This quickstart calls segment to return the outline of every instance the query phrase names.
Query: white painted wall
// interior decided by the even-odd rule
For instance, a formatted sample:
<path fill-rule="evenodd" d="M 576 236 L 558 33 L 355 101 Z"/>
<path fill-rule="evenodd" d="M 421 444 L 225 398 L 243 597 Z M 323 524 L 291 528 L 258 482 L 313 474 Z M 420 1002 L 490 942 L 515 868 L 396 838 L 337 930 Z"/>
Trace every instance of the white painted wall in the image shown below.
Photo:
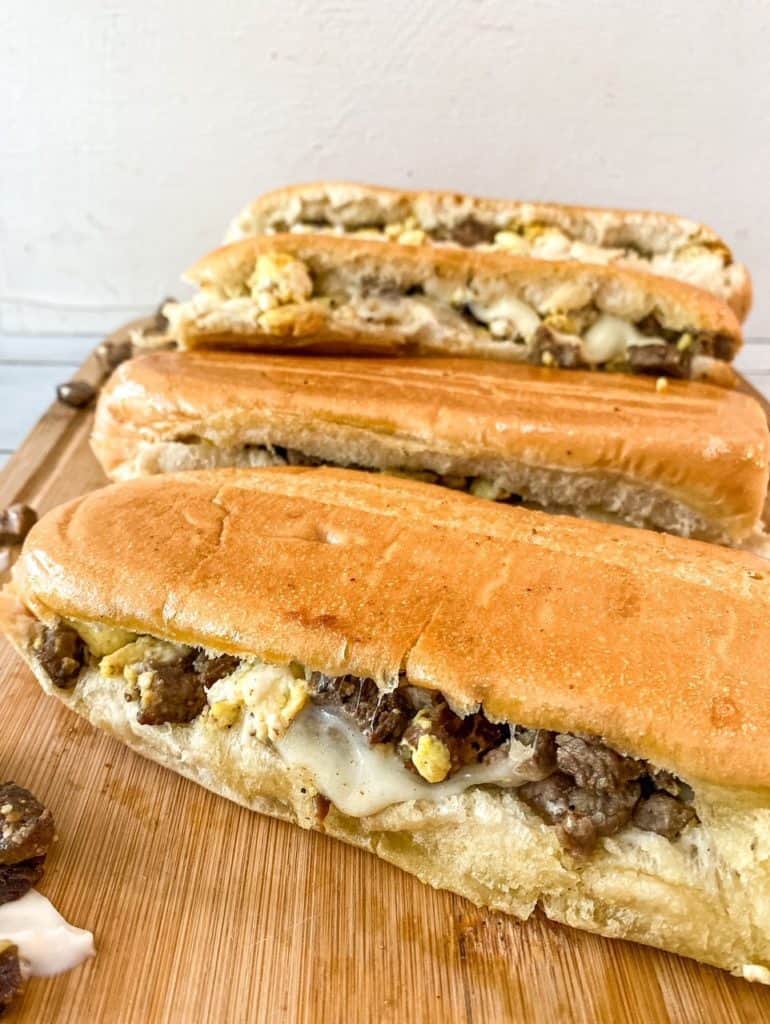
<path fill-rule="evenodd" d="M 178 290 L 178 272 L 218 241 L 230 215 L 256 193 L 286 182 L 338 177 L 588 203 L 652 206 L 684 212 L 715 225 L 754 270 L 757 298 L 750 333 L 770 335 L 770 202 L 770 3 L 766 0 L 483 0 L 293 0 L 67 0 L 8 0 L 0 8 L 0 330 L 101 330 Z"/>

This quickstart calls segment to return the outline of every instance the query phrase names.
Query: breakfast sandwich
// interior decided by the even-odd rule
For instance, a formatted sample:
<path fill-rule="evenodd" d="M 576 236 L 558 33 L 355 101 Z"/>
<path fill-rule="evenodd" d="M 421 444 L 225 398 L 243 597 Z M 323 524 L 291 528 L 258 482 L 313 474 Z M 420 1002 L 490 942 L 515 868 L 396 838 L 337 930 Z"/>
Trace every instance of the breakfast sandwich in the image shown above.
<path fill-rule="evenodd" d="M 211 347 L 352 354 L 473 356 L 573 369 L 582 368 L 708 380 L 730 386 L 736 381 L 729 364 L 742 342 L 740 326 L 732 310 L 715 296 L 682 282 L 620 268 L 439 247 L 418 247 L 325 235 L 282 235 L 251 238 L 220 249 L 200 260 L 185 276 L 200 288 L 190 301 L 165 305 L 169 336 L 184 348 Z"/>
<path fill-rule="evenodd" d="M 526 918 L 539 906 L 554 921 L 684 954 L 754 981 L 770 982 L 770 760 L 763 738 L 770 719 L 770 577 L 766 563 L 748 554 L 679 538 L 502 506 L 417 482 L 344 470 L 287 468 L 186 473 L 121 482 L 80 498 L 47 514 L 30 532 L 0 610 L 1 623 L 45 690 L 138 752 L 247 807 L 349 842 L 475 903 Z"/>
<path fill-rule="evenodd" d="M 683 217 L 649 211 L 609 209 L 482 198 L 454 192 L 401 190 L 344 182 L 321 182 L 287 187 L 261 195 L 234 219 L 227 233 L 228 242 L 266 233 L 328 233 L 412 245 L 439 244 L 488 251 L 501 251 L 543 259 L 572 260 L 594 264 L 611 264 L 674 278 L 707 290 L 727 302 L 742 321 L 750 310 L 752 290 L 748 268 L 736 261 L 724 240 L 713 229 Z"/>
<path fill-rule="evenodd" d="M 672 381 L 617 375 L 609 381 L 599 375 L 479 360 L 408 358 L 401 360 L 270 355 L 218 351 L 154 352 L 121 364 L 100 395 L 91 444 L 107 475 L 115 479 L 202 468 L 330 464 L 405 475 L 499 501 L 582 515 L 612 517 L 628 523 L 735 545 L 764 543 L 760 522 L 768 487 L 770 435 L 762 408 L 748 395 L 699 383 Z"/>

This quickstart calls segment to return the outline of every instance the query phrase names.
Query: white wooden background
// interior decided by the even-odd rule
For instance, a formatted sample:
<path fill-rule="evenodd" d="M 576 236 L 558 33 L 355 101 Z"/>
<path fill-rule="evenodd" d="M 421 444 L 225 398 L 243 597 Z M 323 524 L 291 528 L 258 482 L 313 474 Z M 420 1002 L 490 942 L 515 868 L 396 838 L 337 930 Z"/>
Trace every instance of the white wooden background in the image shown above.
<path fill-rule="evenodd" d="M 20 443 L 39 417 L 54 398 L 56 385 L 70 378 L 89 352 L 100 340 L 97 335 L 0 335 L 0 466 Z M 750 338 L 737 360 L 737 366 L 754 385 L 770 399 L 770 338 Z"/>

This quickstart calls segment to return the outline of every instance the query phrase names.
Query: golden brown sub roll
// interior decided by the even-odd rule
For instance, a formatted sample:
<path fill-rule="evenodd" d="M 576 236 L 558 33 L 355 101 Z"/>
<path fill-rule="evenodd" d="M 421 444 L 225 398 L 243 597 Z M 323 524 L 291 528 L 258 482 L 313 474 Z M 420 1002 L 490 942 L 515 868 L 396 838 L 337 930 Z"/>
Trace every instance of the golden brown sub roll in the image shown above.
<path fill-rule="evenodd" d="M 471 360 L 427 359 L 383 360 L 277 356 L 223 352 L 157 352 L 122 364 L 101 394 L 92 439 L 93 450 L 112 479 L 197 468 L 322 463 L 409 474 L 481 496 L 585 515 L 609 515 L 632 524 L 733 544 L 763 542 L 759 525 L 768 485 L 770 437 L 764 413 L 755 400 L 743 394 L 694 383 L 670 382 L 661 390 L 652 379 L 617 376 L 609 382 L 593 374 Z"/>
<path fill-rule="evenodd" d="M 416 482 L 339 470 L 287 468 L 189 473 L 124 482 L 87 495 L 46 515 L 30 532 L 0 612 L 4 627 L 46 691 L 145 755 L 242 804 L 371 850 L 429 883 L 525 919 L 539 904 L 553 920 L 683 953 L 759 982 L 770 980 L 770 751 L 766 739 L 770 714 L 770 581 L 765 562 L 745 553 L 656 534 L 500 506 Z"/>
<path fill-rule="evenodd" d="M 729 364 L 742 343 L 740 326 L 731 308 L 713 295 L 681 282 L 620 268 L 428 246 L 413 247 L 323 235 L 282 235 L 243 240 L 215 251 L 197 263 L 185 276 L 201 290 L 188 302 L 165 305 L 169 336 L 185 348 L 216 347 L 351 354 L 476 356 L 521 363 L 703 379 L 730 386 L 736 380 Z"/>
<path fill-rule="evenodd" d="M 611 264 L 674 278 L 707 290 L 726 301 L 742 321 L 750 310 L 752 290 L 748 268 L 735 260 L 723 239 L 708 227 L 683 217 L 650 211 L 597 208 L 483 198 L 454 192 L 408 191 L 344 182 L 321 182 L 287 187 L 261 195 L 234 219 L 226 235 L 229 242 L 256 235 L 282 233 L 327 233 L 413 245 L 436 244 L 510 253 L 544 259 L 567 259 L 596 264 Z"/>

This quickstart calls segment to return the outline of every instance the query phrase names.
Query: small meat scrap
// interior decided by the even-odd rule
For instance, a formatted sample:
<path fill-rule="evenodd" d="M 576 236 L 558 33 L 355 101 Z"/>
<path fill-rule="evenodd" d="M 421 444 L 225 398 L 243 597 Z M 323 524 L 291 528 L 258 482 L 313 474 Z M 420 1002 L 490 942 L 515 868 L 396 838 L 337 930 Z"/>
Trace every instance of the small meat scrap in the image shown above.
<path fill-rule="evenodd" d="M 86 655 L 85 645 L 77 632 L 71 627 L 60 621 L 50 626 L 37 622 L 33 628 L 31 638 L 31 649 L 34 656 L 56 687 L 62 689 L 70 689 L 74 687 L 84 664 Z"/>
<path fill-rule="evenodd" d="M 0 513 L 0 544 L 20 544 L 37 521 L 37 515 L 34 509 L 23 503 L 13 503 Z"/>
<path fill-rule="evenodd" d="M 203 686 L 207 689 L 223 678 L 232 674 L 240 666 L 240 660 L 235 656 L 224 654 L 211 657 L 201 650 L 196 656 L 192 665 L 192 669 L 198 676 Z"/>
<path fill-rule="evenodd" d="M 682 352 L 673 345 L 662 343 L 651 343 L 653 344 L 633 345 L 628 350 L 628 361 L 632 370 L 639 373 L 657 376 L 664 375 L 676 378 L 686 378 L 689 374 L 691 359 L 690 350 Z"/>
<path fill-rule="evenodd" d="M 24 981 L 21 970 L 17 947 L 12 943 L 0 939 L 0 1017 L 2 1017 L 22 993 L 24 986 Z"/>
<path fill-rule="evenodd" d="M 155 310 L 153 316 L 153 321 L 149 328 L 145 329 L 146 333 L 155 333 L 160 334 L 165 333 L 169 325 L 169 321 L 164 312 L 164 307 L 168 304 L 178 301 L 173 297 L 167 295 L 159 304 Z"/>
<path fill-rule="evenodd" d="M 102 367 L 106 372 L 110 372 L 124 362 L 132 358 L 133 352 L 133 342 L 129 339 L 111 341 L 107 340 L 101 343 L 96 350 L 96 355 L 100 362 Z"/>
<path fill-rule="evenodd" d="M 0 786 L 0 904 L 19 898 L 42 878 L 44 861 L 54 837 L 54 823 L 51 813 L 28 791 L 13 782 L 6 782 Z"/>
<path fill-rule="evenodd" d="M 484 224 L 472 216 L 468 216 L 454 225 L 449 234 L 452 241 L 464 247 L 473 247 L 477 245 L 493 243 L 497 230 L 494 225 Z"/>
<path fill-rule="evenodd" d="M 579 338 L 556 331 L 542 324 L 535 332 L 530 353 L 530 361 L 536 365 L 553 366 L 564 368 L 577 368 L 585 365 L 582 355 L 582 350 Z"/>
<path fill-rule="evenodd" d="M 478 763 L 487 754 L 507 741 L 510 734 L 507 726 L 492 723 L 480 712 L 462 717 L 454 713 L 443 698 L 436 693 L 428 705 L 420 709 L 412 719 L 401 740 L 400 751 L 402 758 L 428 782 L 439 782 L 452 773 L 469 764 Z"/>
<path fill-rule="evenodd" d="M 310 679 L 310 689 L 314 702 L 339 707 L 358 724 L 367 740 L 371 744 L 396 742 L 402 735 L 409 721 L 411 710 L 403 693 L 397 689 L 390 692 L 381 692 L 372 679 L 360 679 L 353 676 L 331 677 L 316 672 Z"/>
<path fill-rule="evenodd" d="M 568 734 L 559 734 L 556 738 L 556 760 L 558 768 L 563 772 L 572 776 L 577 787 L 590 789 L 599 793 L 615 792 L 629 782 L 638 779 L 645 771 L 644 764 L 632 758 L 622 756 L 594 738 Z"/>
<path fill-rule="evenodd" d="M 556 771 L 541 780 L 527 783 L 518 790 L 520 798 L 549 824 L 555 826 L 560 841 L 573 854 L 587 854 L 592 852 L 600 838 L 614 835 L 629 823 L 671 839 L 677 838 L 687 825 L 698 820 L 695 810 L 688 802 L 691 796 L 687 787 L 667 772 L 653 768 L 646 762 L 623 755 L 608 747 L 597 738 L 570 734 L 556 734 L 554 743 Z"/>
<path fill-rule="evenodd" d="M 659 834 L 670 840 L 677 839 L 685 827 L 696 820 L 696 814 L 694 808 L 690 805 L 665 792 L 655 792 L 647 799 L 641 800 L 637 806 L 633 816 L 633 824 L 646 831 L 651 831 Z"/>
<path fill-rule="evenodd" d="M 27 790 L 13 782 L 7 782 L 0 785 L 0 863 L 8 864 L 46 855 L 54 836 L 54 824 L 51 812 Z"/>
<path fill-rule="evenodd" d="M 630 821 L 633 810 L 640 796 L 640 787 L 636 782 L 627 783 L 614 790 L 599 792 L 579 787 L 568 775 L 558 771 L 540 781 L 527 783 L 518 790 L 521 799 L 543 817 L 545 821 L 556 826 L 557 834 L 563 845 L 573 853 L 588 854 L 594 849 L 600 837 L 614 835 Z"/>
<path fill-rule="evenodd" d="M 44 873 L 44 857 L 37 857 L 14 864 L 0 864 L 0 905 L 13 901 L 22 897 L 41 880 Z"/>
<path fill-rule="evenodd" d="M 164 645 L 157 658 L 150 655 L 131 667 L 137 682 L 127 696 L 140 702 L 136 721 L 143 725 L 158 725 L 168 723 L 182 724 L 192 722 L 206 707 L 206 690 L 216 682 L 235 671 L 240 663 L 238 658 L 228 655 L 209 657 L 203 650 L 180 646 L 175 657 L 169 657 L 169 645 Z"/>
<path fill-rule="evenodd" d="M 94 400 L 98 391 L 93 385 L 86 381 L 82 380 L 73 380 L 59 385 L 56 390 L 57 397 L 60 402 L 73 408 L 83 408 L 90 405 Z"/>
<path fill-rule="evenodd" d="M 551 772 L 556 769 L 556 752 L 555 733 L 541 729 L 532 729 L 516 726 L 513 731 L 513 736 L 516 741 L 531 749 L 530 765 L 535 770 L 542 773 Z"/>

